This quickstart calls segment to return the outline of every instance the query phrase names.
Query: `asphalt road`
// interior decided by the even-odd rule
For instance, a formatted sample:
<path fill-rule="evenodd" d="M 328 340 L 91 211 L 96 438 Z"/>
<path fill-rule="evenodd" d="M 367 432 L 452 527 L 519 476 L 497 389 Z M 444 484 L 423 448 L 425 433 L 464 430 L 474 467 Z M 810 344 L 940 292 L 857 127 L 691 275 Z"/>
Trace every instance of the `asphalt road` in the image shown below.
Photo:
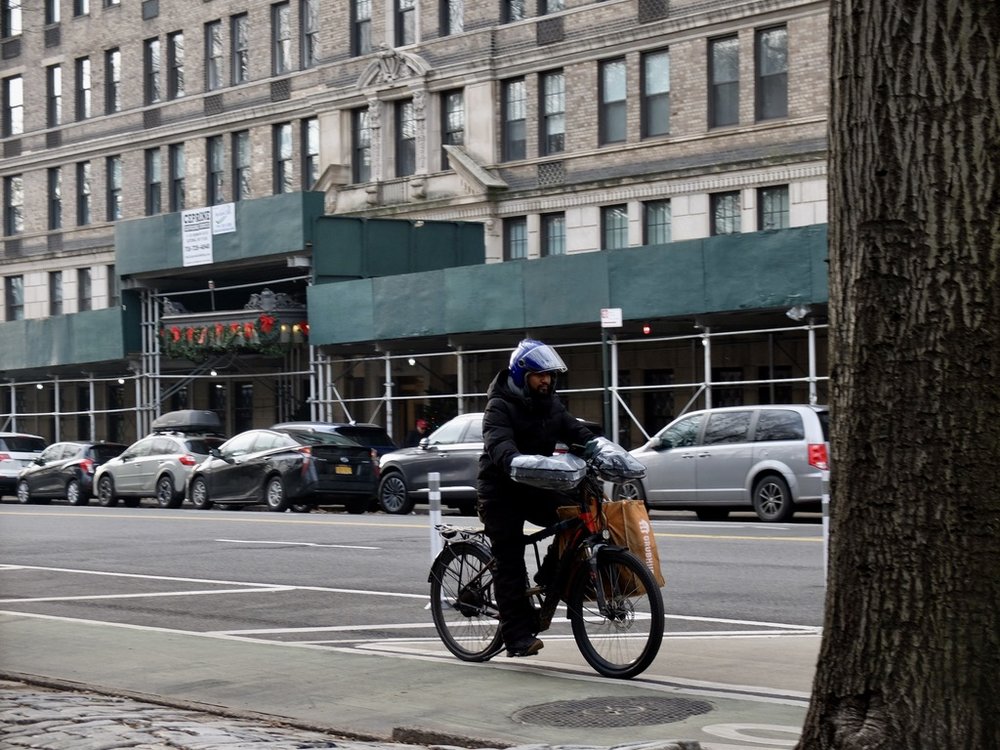
<path fill-rule="evenodd" d="M 426 606 L 432 537 L 427 514 L 399 516 L 322 513 L 303 515 L 247 511 L 77 508 L 62 505 L 22 506 L 6 503 L 0 507 L 0 615 L 30 617 L 51 627 L 75 624 L 111 623 L 144 632 L 165 631 L 246 642 L 392 655 L 416 654 L 452 665 L 436 638 Z M 812 673 L 799 662 L 783 666 L 781 655 L 814 640 L 821 621 L 823 586 L 821 525 L 814 521 L 775 525 L 738 517 L 726 522 L 706 523 L 655 513 L 653 521 L 666 579 L 667 634 L 659 657 L 642 679 L 650 685 L 677 685 L 686 658 L 694 659 L 694 643 L 707 648 L 709 657 L 690 669 L 706 683 L 734 682 L 725 672 L 737 657 L 747 662 L 738 682 L 803 708 Z M 574 675 L 594 676 L 576 652 L 566 624 L 557 624 L 546 637 L 545 661 L 522 661 L 525 670 L 538 663 Z M 143 648 L 128 649 L 133 671 L 143 669 Z M 453 523 L 474 525 L 475 520 L 448 515 Z M 0 653 L 0 669 L 12 661 Z"/>

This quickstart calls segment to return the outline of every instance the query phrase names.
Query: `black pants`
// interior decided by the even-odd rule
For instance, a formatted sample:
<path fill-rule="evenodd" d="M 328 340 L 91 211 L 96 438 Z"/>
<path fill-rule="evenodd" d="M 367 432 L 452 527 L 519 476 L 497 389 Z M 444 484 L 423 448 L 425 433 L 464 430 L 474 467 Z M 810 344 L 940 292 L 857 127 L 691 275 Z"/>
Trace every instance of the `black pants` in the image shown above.
<path fill-rule="evenodd" d="M 572 502 L 563 495 L 526 486 L 524 490 L 503 498 L 480 498 L 479 514 L 491 543 L 497 566 L 494 577 L 494 591 L 501 618 L 500 626 L 505 643 L 509 645 L 537 633 L 537 622 L 532 608 L 526 595 L 527 575 L 525 559 L 524 525 L 527 520 L 540 527 L 549 526 L 558 520 L 557 508 Z"/>

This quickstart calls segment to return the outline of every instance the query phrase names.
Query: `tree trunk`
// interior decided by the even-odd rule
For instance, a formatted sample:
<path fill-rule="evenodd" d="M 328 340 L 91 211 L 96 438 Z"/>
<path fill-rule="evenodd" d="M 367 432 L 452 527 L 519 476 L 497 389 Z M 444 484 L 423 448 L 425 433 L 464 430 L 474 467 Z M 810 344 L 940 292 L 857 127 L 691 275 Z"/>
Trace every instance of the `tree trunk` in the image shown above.
<path fill-rule="evenodd" d="M 831 0 L 830 294 L 832 409 L 831 551 L 823 642 L 800 750 L 998 750 L 1000 746 L 1000 4 L 995 0 Z"/>

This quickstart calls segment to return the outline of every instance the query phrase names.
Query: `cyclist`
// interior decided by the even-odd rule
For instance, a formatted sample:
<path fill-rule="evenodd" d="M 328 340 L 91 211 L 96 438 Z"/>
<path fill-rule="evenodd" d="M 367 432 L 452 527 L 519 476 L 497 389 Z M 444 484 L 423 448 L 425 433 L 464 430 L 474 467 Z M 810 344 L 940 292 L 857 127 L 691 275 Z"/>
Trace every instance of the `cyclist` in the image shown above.
<path fill-rule="evenodd" d="M 544 527 L 558 521 L 556 508 L 569 502 L 558 492 L 515 483 L 509 475 L 512 460 L 521 454 L 551 455 L 559 441 L 569 444 L 584 444 L 596 437 L 594 433 L 569 413 L 556 394 L 556 375 L 568 371 L 565 363 L 552 347 L 537 340 L 525 339 L 513 350 L 508 367 L 498 373 L 489 387 L 483 422 L 484 451 L 480 458 L 477 488 L 479 497 L 478 510 L 495 555 L 494 592 L 500 615 L 500 627 L 509 656 L 532 656 L 544 646 L 536 636 L 539 628 L 534 611 L 525 594 L 526 577 L 524 527 L 525 520 Z M 555 563 L 555 551 L 550 546 L 546 563 Z M 543 563 L 542 572 L 550 567 Z"/>

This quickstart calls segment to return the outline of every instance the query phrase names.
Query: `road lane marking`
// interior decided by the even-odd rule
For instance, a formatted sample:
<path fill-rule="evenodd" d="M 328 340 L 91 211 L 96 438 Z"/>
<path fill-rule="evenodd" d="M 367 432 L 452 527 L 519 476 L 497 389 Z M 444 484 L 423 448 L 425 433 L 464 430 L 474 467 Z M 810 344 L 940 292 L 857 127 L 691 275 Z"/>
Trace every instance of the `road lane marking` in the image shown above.
<path fill-rule="evenodd" d="M 242 544 L 253 544 L 270 545 L 293 546 L 315 547 L 348 549 L 367 550 L 380 550 L 380 547 L 371 546 L 328 544 L 308 542 L 257 540 L 215 539 L 214 541 L 218 542 Z"/>
<path fill-rule="evenodd" d="M 185 591 L 153 592 L 120 594 L 61 596 L 26 598 L 10 598 L 0 599 L 0 604 L 19 603 L 49 602 L 86 601 L 94 600 L 144 598 L 239 593 L 269 593 L 293 591 L 297 587 L 291 586 L 275 586 L 273 587 L 230 589 L 197 590 Z"/>
<path fill-rule="evenodd" d="M 106 571 L 25 565 L 9 565 L 6 570 L 17 570 L 21 569 L 83 574 L 101 576 L 184 582 L 255 587 L 262 589 L 284 584 L 275 584 L 260 582 L 235 581 L 198 578 L 164 576 Z M 428 594 L 415 594 L 329 587 L 289 585 L 288 590 L 311 591 L 405 598 L 411 598 L 424 600 L 428 599 Z"/>

